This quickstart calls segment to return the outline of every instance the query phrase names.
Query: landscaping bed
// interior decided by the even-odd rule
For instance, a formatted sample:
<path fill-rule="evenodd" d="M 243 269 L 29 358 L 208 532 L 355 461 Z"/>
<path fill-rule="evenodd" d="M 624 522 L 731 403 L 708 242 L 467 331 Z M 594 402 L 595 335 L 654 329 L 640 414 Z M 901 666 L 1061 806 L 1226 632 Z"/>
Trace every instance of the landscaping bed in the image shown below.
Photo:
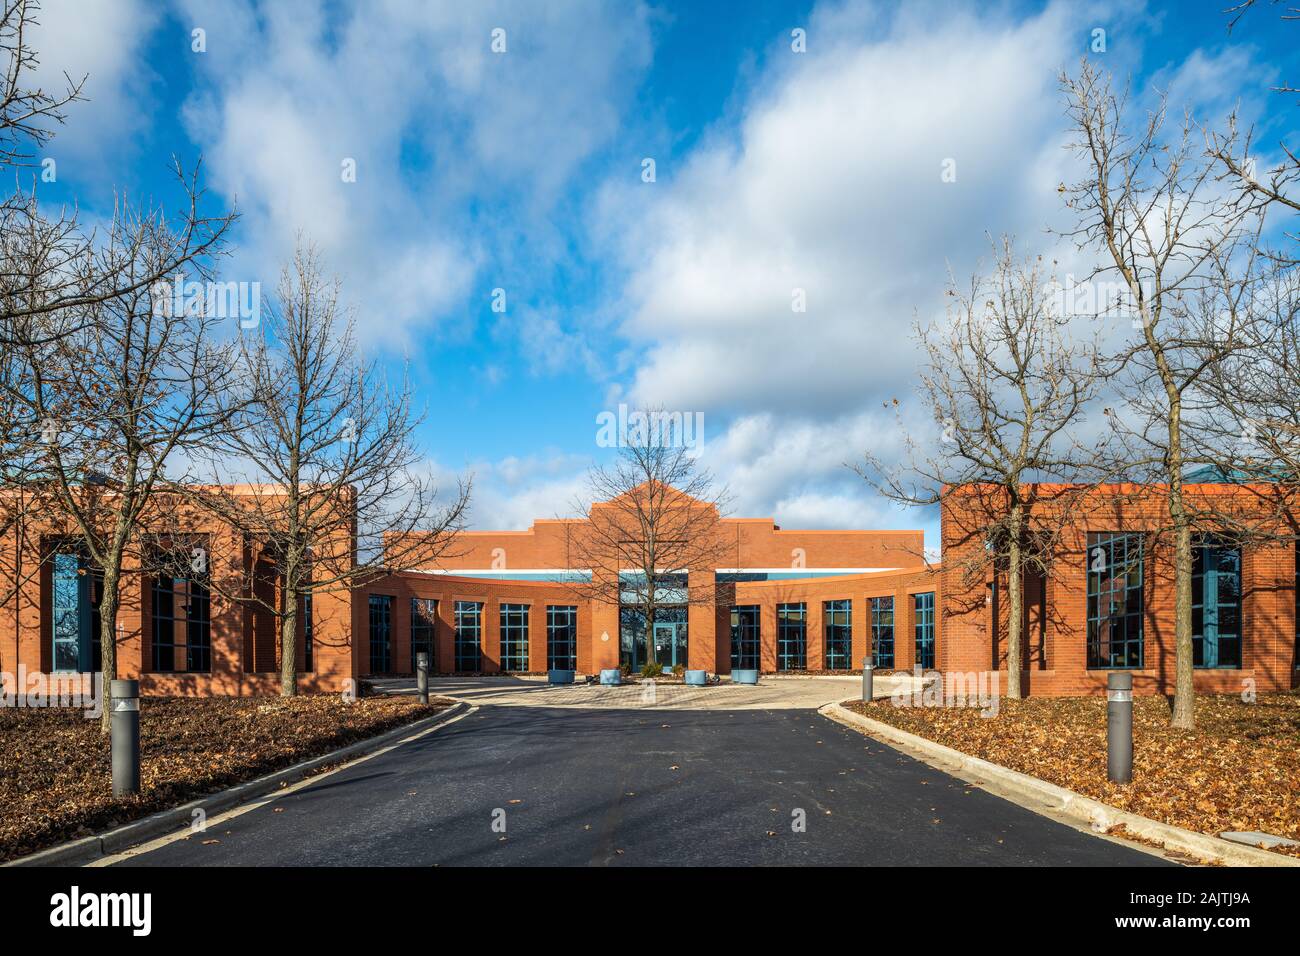
<path fill-rule="evenodd" d="M 449 700 L 434 700 L 427 708 L 411 697 L 375 697 L 346 702 L 338 695 L 312 695 L 289 698 L 144 698 L 141 703 L 141 794 L 125 799 L 112 798 L 109 737 L 100 733 L 100 723 L 74 708 L 0 709 L 0 861 L 109 828 L 268 773 L 413 721 L 451 705 Z"/>
<path fill-rule="evenodd" d="M 998 716 L 983 718 L 978 708 L 896 706 L 889 700 L 844 702 L 846 708 L 959 751 L 1082 793 L 1120 809 L 1187 829 L 1216 835 L 1225 831 L 1260 831 L 1300 841 L 1300 694 L 1260 695 L 1254 703 L 1244 703 L 1238 695 L 1201 695 L 1196 700 L 1196 730 L 1176 730 L 1169 726 L 1170 704 L 1162 697 L 1135 698 L 1133 783 L 1125 785 L 1109 783 L 1106 772 L 1106 702 L 1103 697 L 1001 700 Z M 1277 851 L 1300 857 L 1297 848 L 1282 848 Z"/>

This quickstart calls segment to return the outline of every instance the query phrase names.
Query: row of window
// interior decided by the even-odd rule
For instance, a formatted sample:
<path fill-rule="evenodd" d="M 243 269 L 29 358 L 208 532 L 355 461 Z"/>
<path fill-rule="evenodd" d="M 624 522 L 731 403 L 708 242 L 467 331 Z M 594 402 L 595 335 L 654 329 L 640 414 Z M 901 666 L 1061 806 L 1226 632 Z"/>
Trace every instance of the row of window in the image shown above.
<path fill-rule="evenodd" d="M 1141 533 L 1093 533 L 1088 534 L 1087 575 L 1087 667 L 1139 669 L 1144 666 L 1144 541 Z M 1242 666 L 1241 557 L 1240 549 L 1208 538 L 1197 543 L 1193 553 L 1193 629 L 1194 665 L 1206 668 Z M 151 583 L 152 670 L 205 672 L 211 670 L 211 594 L 204 577 L 159 575 Z M 100 669 L 98 595 L 102 579 L 76 553 L 58 553 L 52 561 L 53 670 L 86 671 Z M 803 602 L 777 605 L 777 663 L 780 670 L 801 670 L 807 667 L 806 606 Z M 481 670 L 482 602 L 456 601 L 455 608 L 454 670 L 469 672 Z M 501 668 L 508 671 L 528 670 L 529 606 L 520 604 L 500 605 Z M 572 606 L 547 606 L 548 668 L 576 669 L 577 609 Z M 825 656 L 827 669 L 851 669 L 851 601 L 824 602 Z M 732 608 L 732 668 L 759 668 L 762 631 L 758 606 Z M 370 595 L 370 672 L 385 673 L 392 670 L 392 595 Z M 874 666 L 893 668 L 895 641 L 894 598 L 871 598 L 871 631 Z M 934 593 L 913 594 L 915 661 L 921 667 L 934 667 Z M 411 653 L 427 652 L 433 662 L 437 600 L 413 597 L 411 607 Z M 310 593 L 303 601 L 305 665 L 312 670 L 312 611 Z"/>
<path fill-rule="evenodd" d="M 211 593 L 204 574 L 189 576 L 163 573 L 150 578 L 149 589 L 150 610 L 151 668 L 155 673 L 211 671 Z M 53 555 L 51 564 L 52 624 L 52 670 L 57 671 L 99 671 L 102 667 L 99 606 L 102 589 L 102 574 L 91 567 L 83 556 L 75 552 L 61 552 Z M 310 670 L 310 629 L 308 625 L 308 666 Z"/>
<path fill-rule="evenodd" d="M 1088 534 L 1087 575 L 1087 667 L 1099 669 L 1140 669 L 1144 667 L 1144 536 L 1139 533 L 1093 533 Z M 1241 551 L 1236 546 L 1209 537 L 1196 542 L 1193 551 L 1192 608 L 1193 666 L 1204 668 L 1239 668 L 1242 660 L 1241 597 Z M 1297 563 L 1297 581 L 1300 585 L 1300 562 Z"/>
<path fill-rule="evenodd" d="M 806 603 L 779 603 L 776 608 L 777 636 L 777 670 L 803 670 L 807 668 Z M 851 652 L 852 602 L 846 599 L 823 602 L 823 621 L 825 644 L 825 667 L 830 670 L 847 670 L 855 667 Z M 761 644 L 760 609 L 757 605 L 733 607 L 731 611 L 731 665 L 733 669 L 759 669 Z M 873 665 L 878 668 L 895 667 L 894 597 L 871 597 L 871 630 Z M 933 668 L 935 656 L 934 613 L 934 592 L 913 595 L 915 661 L 920 667 Z"/>
<path fill-rule="evenodd" d="M 456 601 L 454 605 L 453 670 L 457 672 L 476 672 L 481 670 L 482 658 L 483 602 Z M 530 606 L 525 604 L 501 604 L 499 608 L 500 666 L 502 671 L 528 671 Z M 547 611 L 547 669 L 577 670 L 577 606 L 548 606 Z M 370 672 L 375 674 L 392 672 L 392 625 L 395 596 L 372 593 L 369 598 L 370 628 L 369 652 Z M 430 669 L 434 668 L 434 636 L 439 602 L 435 599 L 411 598 L 410 645 L 412 667 L 419 652 L 429 654 Z"/>

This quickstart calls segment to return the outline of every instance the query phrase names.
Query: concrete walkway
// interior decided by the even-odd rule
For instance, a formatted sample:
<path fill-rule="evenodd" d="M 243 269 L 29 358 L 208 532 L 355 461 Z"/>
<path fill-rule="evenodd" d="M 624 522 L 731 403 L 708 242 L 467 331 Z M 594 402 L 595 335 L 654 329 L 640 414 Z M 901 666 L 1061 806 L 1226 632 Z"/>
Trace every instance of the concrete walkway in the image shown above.
<path fill-rule="evenodd" d="M 588 685 L 550 686 L 542 679 L 505 677 L 437 678 L 430 680 L 430 691 L 477 704 L 540 707 L 566 707 L 627 710 L 644 708 L 690 710 L 741 710 L 816 709 L 828 703 L 861 697 L 861 675 L 841 677 L 762 677 L 758 685 L 721 684 L 702 687 L 648 682 L 615 686 Z M 875 697 L 889 696 L 896 686 L 913 681 L 909 675 L 882 676 L 873 683 Z M 376 680 L 376 687 L 387 693 L 414 693 L 414 679 Z"/>

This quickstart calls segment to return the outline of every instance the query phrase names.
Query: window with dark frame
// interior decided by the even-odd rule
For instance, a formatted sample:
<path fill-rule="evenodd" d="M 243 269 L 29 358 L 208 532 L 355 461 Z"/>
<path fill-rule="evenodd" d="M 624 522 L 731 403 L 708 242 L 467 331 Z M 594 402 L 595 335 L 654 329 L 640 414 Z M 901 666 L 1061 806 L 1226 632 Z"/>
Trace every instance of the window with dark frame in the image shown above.
<path fill-rule="evenodd" d="M 756 605 L 731 607 L 731 669 L 745 669 L 756 670 L 760 669 L 761 653 L 761 616 L 760 607 Z"/>
<path fill-rule="evenodd" d="M 933 669 L 935 665 L 934 602 L 934 591 L 914 594 L 915 653 L 916 665 L 924 669 Z"/>
<path fill-rule="evenodd" d="M 806 641 L 806 606 L 803 602 L 777 604 L 777 659 L 778 671 L 807 670 Z"/>
<path fill-rule="evenodd" d="M 51 612 L 51 671 L 92 672 L 102 670 L 101 656 L 99 603 L 102 592 L 102 573 L 92 567 L 78 551 L 62 550 L 52 556 L 50 604 Z"/>
<path fill-rule="evenodd" d="M 525 604 L 501 604 L 499 609 L 500 617 L 500 662 L 501 670 L 507 672 L 526 672 L 529 667 L 528 635 L 529 627 L 529 606 Z"/>
<path fill-rule="evenodd" d="M 547 665 L 549 670 L 577 670 L 577 606 L 547 606 Z"/>
<path fill-rule="evenodd" d="M 894 629 L 894 597 L 871 597 L 872 631 L 872 655 L 874 668 L 895 668 Z"/>
<path fill-rule="evenodd" d="M 1091 669 L 1141 669 L 1144 662 L 1144 600 L 1143 537 L 1141 533 L 1089 532 L 1087 542 L 1087 667 Z"/>
<path fill-rule="evenodd" d="M 827 670 L 844 670 L 852 668 L 852 629 L 851 625 L 852 611 L 852 601 L 845 599 L 824 602 L 823 611 L 825 646 L 825 665 Z"/>
<path fill-rule="evenodd" d="M 1242 660 L 1241 597 L 1241 549 L 1228 542 L 1207 537 L 1194 543 L 1192 589 L 1193 666 L 1200 668 L 1239 668 Z"/>
<path fill-rule="evenodd" d="M 417 654 L 422 652 L 428 654 L 428 667 L 431 672 L 435 669 L 434 642 L 436 626 L 438 603 L 437 599 L 419 598 L 411 598 L 410 613 L 410 657 L 412 673 L 417 670 Z"/>
<path fill-rule="evenodd" d="M 477 672 L 481 669 L 482 602 L 456 601 L 454 611 L 455 623 L 454 650 L 454 665 L 456 673 Z"/>
<path fill-rule="evenodd" d="M 391 595 L 371 594 L 369 598 L 370 638 L 369 644 L 370 674 L 385 674 L 391 672 L 391 646 L 392 612 L 395 598 Z"/>
<path fill-rule="evenodd" d="M 311 590 L 303 594 L 301 602 L 301 613 L 304 654 L 304 670 L 310 672 L 314 670 L 314 653 L 313 638 L 314 634 L 313 605 L 313 598 Z"/>
<path fill-rule="evenodd" d="M 158 673 L 191 672 L 208 672 L 211 668 L 211 605 L 210 590 L 200 573 L 184 576 L 164 569 L 151 578 L 151 625 L 152 671 Z M 184 663 L 178 661 L 177 633 L 180 627 L 185 628 Z"/>

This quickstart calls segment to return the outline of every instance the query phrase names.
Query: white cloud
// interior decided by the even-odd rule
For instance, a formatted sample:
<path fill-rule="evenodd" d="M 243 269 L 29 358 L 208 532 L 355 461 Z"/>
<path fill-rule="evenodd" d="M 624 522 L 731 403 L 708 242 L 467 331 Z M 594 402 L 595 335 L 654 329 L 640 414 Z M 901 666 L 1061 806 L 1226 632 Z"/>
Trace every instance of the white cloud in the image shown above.
<path fill-rule="evenodd" d="M 414 341 L 413 328 L 453 313 L 466 318 L 501 279 L 478 275 L 488 259 L 520 273 L 564 249 L 544 220 L 577 169 L 617 128 L 620 107 L 649 58 L 649 33 L 641 8 L 616 13 L 575 3 L 522 8 L 509 3 L 435 4 L 396 0 L 343 9 L 186 0 L 182 20 L 206 28 L 208 53 L 196 56 L 200 88 L 186 104 L 187 126 L 203 147 L 214 187 L 237 201 L 241 214 L 241 248 L 229 271 L 254 274 L 284 259 L 300 229 L 320 245 L 331 264 L 343 274 L 349 297 L 363 305 L 363 331 L 385 342 Z M 506 29 L 507 53 L 491 52 L 491 30 Z M 355 183 L 342 180 L 344 162 L 355 161 Z"/>
<path fill-rule="evenodd" d="M 135 134 L 145 127 L 153 102 L 152 85 L 157 76 L 143 55 L 143 47 L 163 14 L 158 5 L 142 0 L 45 0 L 36 16 L 38 24 L 28 37 L 40 60 L 32 80 L 54 95 L 67 89 L 69 77 L 74 84 L 85 79 L 82 94 L 86 101 L 68 106 L 66 125 L 59 127 L 46 153 L 58 160 L 60 178 L 101 183 L 111 168 L 104 163 L 106 153 L 112 155 L 131 149 Z"/>
<path fill-rule="evenodd" d="M 968 269 L 986 249 L 986 230 L 1038 235 L 1061 202 L 1056 190 L 1059 161 L 1044 148 L 1056 145 L 1061 116 L 1056 77 L 1076 40 L 1063 8 L 1055 6 L 1020 24 L 959 13 L 921 23 L 905 18 L 868 40 L 847 38 L 835 13 L 813 17 L 808 53 L 777 60 L 773 78 L 755 95 L 736 134 L 715 133 L 670 182 L 605 196 L 608 215 L 644 217 L 645 227 L 626 251 L 633 268 L 627 292 L 632 313 L 623 331 L 646 350 L 631 386 L 634 398 L 679 408 L 769 410 L 817 415 L 835 414 L 870 397 L 908 390 L 916 360 L 908 337 L 915 309 L 925 314 L 939 303 L 949 263 Z M 792 312 L 794 289 L 806 293 L 807 312 Z M 944 161 L 955 162 L 956 182 L 941 181 Z"/>

